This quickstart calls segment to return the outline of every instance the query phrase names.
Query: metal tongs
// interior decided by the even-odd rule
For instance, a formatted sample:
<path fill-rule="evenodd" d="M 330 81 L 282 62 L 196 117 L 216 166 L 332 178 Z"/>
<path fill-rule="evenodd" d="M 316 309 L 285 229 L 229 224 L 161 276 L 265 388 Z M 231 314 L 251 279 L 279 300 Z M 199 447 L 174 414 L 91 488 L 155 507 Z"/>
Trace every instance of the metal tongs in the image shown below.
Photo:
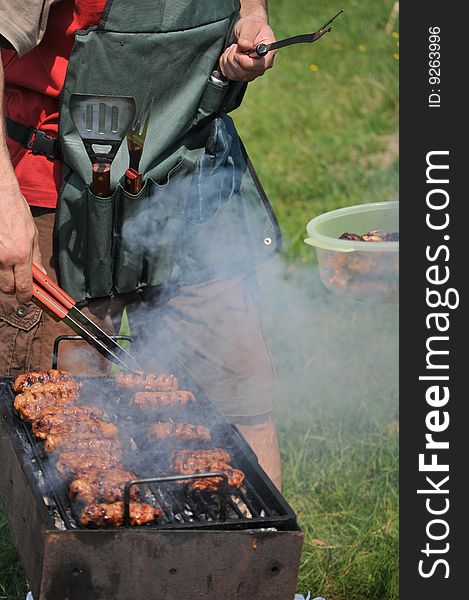
<path fill-rule="evenodd" d="M 74 300 L 33 263 L 32 267 L 33 283 L 33 301 L 49 312 L 55 318 L 61 320 L 99 352 L 107 359 L 117 364 L 122 368 L 140 375 L 144 371 L 131 355 L 83 313 L 78 309 Z"/>
<path fill-rule="evenodd" d="M 343 9 L 330 19 L 318 30 L 315 33 L 294 36 L 278 41 L 272 43 L 267 45 L 263 43 L 258 44 L 254 49 L 247 52 L 250 53 L 255 52 L 259 57 L 263 57 L 270 51 L 279 49 L 291 45 L 301 43 L 312 43 L 319 39 L 325 34 L 331 31 L 333 27 L 330 25 L 343 11 Z"/>

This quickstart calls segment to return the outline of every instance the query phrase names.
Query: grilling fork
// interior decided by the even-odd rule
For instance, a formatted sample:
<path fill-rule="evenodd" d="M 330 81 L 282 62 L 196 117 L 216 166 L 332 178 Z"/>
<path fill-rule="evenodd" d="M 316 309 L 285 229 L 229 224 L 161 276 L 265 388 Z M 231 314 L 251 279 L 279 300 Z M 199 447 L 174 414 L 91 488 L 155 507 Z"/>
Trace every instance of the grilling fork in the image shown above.
<path fill-rule="evenodd" d="M 134 195 L 138 194 L 141 189 L 143 176 L 139 169 L 140 160 L 142 155 L 154 98 L 147 94 L 138 112 L 128 130 L 127 135 L 127 142 L 129 153 L 129 167 L 126 171 L 125 176 L 125 190 Z"/>
<path fill-rule="evenodd" d="M 247 52 L 249 54 L 255 52 L 259 57 L 263 57 L 270 51 L 291 45 L 301 43 L 311 43 L 316 41 L 324 35 L 332 30 L 331 24 L 343 11 L 343 9 L 330 19 L 319 29 L 313 33 L 294 36 L 277 41 L 267 45 L 262 43 Z"/>
<path fill-rule="evenodd" d="M 33 263 L 32 267 L 33 283 L 33 301 L 41 307 L 46 309 L 54 318 L 61 320 L 107 359 L 127 370 L 140 375 L 144 371 L 131 355 L 82 312 L 78 309 L 74 300 Z"/>

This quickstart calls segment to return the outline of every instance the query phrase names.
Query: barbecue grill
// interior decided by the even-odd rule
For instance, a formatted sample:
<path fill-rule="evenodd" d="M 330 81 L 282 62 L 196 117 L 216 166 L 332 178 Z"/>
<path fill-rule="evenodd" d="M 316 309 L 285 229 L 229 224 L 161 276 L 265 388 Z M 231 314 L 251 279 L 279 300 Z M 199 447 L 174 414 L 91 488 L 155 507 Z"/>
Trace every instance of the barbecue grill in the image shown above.
<path fill-rule="evenodd" d="M 131 453 L 132 467 L 139 475 L 142 500 L 159 505 L 164 515 L 155 522 L 137 527 L 124 526 L 101 529 L 86 529 L 80 524 L 79 512 L 69 498 L 66 485 L 58 478 L 53 464 L 31 432 L 30 425 L 20 420 L 14 410 L 10 377 L 0 380 L 0 455 L 3 459 L 0 474 L 0 496 L 35 600 L 167 600 L 174 598 L 248 600 L 288 600 L 294 596 L 303 536 L 293 511 L 259 465 L 255 455 L 238 430 L 225 419 L 209 401 L 202 399 L 203 414 L 211 416 L 208 422 L 214 444 L 222 446 L 233 458 L 232 465 L 245 473 L 245 481 L 239 490 L 231 490 L 222 484 L 217 492 L 191 492 L 178 481 L 182 477 L 172 477 L 161 453 L 142 451 L 135 447 Z M 110 378 L 83 379 L 84 390 L 99 391 L 104 398 L 103 403 L 116 421 L 127 419 L 126 428 L 139 427 L 122 410 L 126 400 L 119 404 L 119 394 Z"/>

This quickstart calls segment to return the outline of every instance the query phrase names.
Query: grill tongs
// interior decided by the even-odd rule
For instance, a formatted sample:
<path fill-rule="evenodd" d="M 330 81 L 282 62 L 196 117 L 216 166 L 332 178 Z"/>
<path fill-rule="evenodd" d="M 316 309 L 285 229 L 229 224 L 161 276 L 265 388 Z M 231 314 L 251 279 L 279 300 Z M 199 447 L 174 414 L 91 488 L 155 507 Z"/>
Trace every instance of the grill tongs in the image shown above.
<path fill-rule="evenodd" d="M 106 358 L 123 368 L 134 373 L 140 374 L 144 371 L 131 355 L 82 312 L 78 309 L 74 300 L 33 263 L 32 267 L 33 283 L 33 301 L 48 312 L 57 320 L 61 320 Z"/>
<path fill-rule="evenodd" d="M 311 43 L 316 41 L 324 35 L 332 30 L 331 24 L 343 11 L 343 9 L 330 19 L 319 29 L 313 33 L 294 36 L 268 44 L 261 43 L 247 53 L 251 54 L 254 52 L 260 57 L 265 56 L 270 51 L 279 49 L 291 45 L 301 43 Z"/>

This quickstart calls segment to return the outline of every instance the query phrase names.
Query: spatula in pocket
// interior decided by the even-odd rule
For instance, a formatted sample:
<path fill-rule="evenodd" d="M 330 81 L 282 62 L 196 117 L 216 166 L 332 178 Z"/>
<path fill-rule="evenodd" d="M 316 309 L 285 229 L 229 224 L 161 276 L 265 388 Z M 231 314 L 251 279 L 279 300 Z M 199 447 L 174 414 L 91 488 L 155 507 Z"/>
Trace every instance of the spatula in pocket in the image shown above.
<path fill-rule="evenodd" d="M 134 97 L 79 94 L 72 94 L 70 100 L 70 113 L 92 164 L 92 191 L 96 196 L 104 197 L 111 195 L 110 180 L 111 165 L 135 115 L 135 102 Z"/>

